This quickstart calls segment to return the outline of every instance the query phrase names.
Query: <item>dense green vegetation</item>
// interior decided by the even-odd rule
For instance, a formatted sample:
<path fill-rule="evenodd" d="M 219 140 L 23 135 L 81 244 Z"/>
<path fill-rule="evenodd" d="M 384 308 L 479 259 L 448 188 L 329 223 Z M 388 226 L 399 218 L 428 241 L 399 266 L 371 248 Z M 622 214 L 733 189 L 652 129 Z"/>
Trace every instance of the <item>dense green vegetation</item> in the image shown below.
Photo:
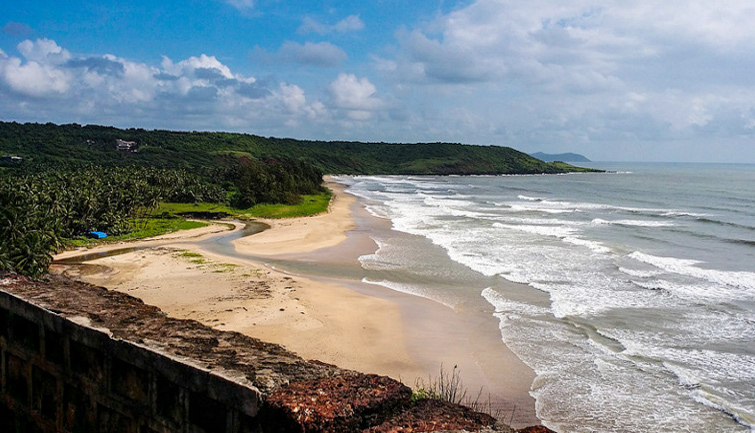
<path fill-rule="evenodd" d="M 401 144 L 309 141 L 263 137 L 237 133 L 149 131 L 142 129 L 121 129 L 99 126 L 39 124 L 25 124 L 0 122 L 0 156 L 5 154 L 23 157 L 25 165 L 72 163 L 93 163 L 101 165 L 135 165 L 195 169 L 221 166 L 243 157 L 249 160 L 280 160 L 299 161 L 313 166 L 322 173 L 339 174 L 513 174 L 558 173 L 582 170 L 574 166 L 549 164 L 510 148 L 497 146 L 475 146 L 446 143 Z M 137 143 L 137 152 L 120 152 L 115 149 L 116 138 Z"/>
<path fill-rule="evenodd" d="M 117 240 L 151 236 L 196 225 L 178 220 L 168 211 L 155 212 L 162 202 L 192 203 L 207 202 L 248 210 L 244 212 L 251 216 L 289 216 L 326 208 L 329 195 L 322 189 L 322 174 L 311 166 L 299 161 L 236 159 L 231 158 L 214 167 L 191 171 L 181 168 L 159 168 L 136 165 L 109 166 L 82 165 L 83 161 L 61 161 L 55 169 L 51 163 L 35 164 L 15 163 L 0 172 L 0 271 L 11 270 L 36 278 L 47 271 L 54 252 L 68 244 L 85 244 L 88 232 L 103 231 Z"/>
<path fill-rule="evenodd" d="M 45 273 L 54 251 L 96 230 L 123 238 L 152 235 L 180 228 L 181 224 L 169 221 L 176 213 L 207 213 L 206 208 L 223 209 L 214 211 L 251 217 L 284 217 L 310 215 L 327 209 L 329 197 L 322 186 L 322 174 L 512 174 L 557 173 L 584 170 L 562 163 L 546 163 L 510 148 L 493 146 L 473 146 L 445 143 L 405 144 L 306 141 L 260 137 L 248 134 L 156 131 L 93 126 L 0 122 L 0 270 L 12 270 L 35 277 Z M 116 148 L 120 139 L 128 143 L 121 149 Z"/>
<path fill-rule="evenodd" d="M 106 167 L 88 166 L 76 169 L 64 168 L 57 170 L 48 169 L 32 173 L 21 171 L 6 171 L 0 178 L 0 269 L 13 270 L 35 277 L 45 272 L 51 260 L 51 254 L 69 240 L 84 236 L 91 231 L 105 231 L 113 235 L 122 235 L 147 228 L 146 219 L 163 199 L 184 199 L 212 201 L 223 200 L 225 196 L 222 190 L 183 170 L 174 170 L 138 167 Z"/>

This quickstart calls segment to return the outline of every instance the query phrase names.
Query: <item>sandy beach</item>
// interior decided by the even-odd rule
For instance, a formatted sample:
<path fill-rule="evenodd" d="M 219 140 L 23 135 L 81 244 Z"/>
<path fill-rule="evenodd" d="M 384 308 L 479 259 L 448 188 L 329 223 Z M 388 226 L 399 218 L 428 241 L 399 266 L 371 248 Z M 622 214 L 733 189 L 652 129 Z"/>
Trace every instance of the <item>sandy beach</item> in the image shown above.
<path fill-rule="evenodd" d="M 536 424 L 533 399 L 528 395 L 533 373 L 501 343 L 495 321 L 480 323 L 456 316 L 450 308 L 428 300 L 351 280 L 339 280 L 289 273 L 266 264 L 265 257 L 330 261 L 355 260 L 358 255 L 376 247 L 366 236 L 360 236 L 355 215 L 362 221 L 369 218 L 353 196 L 344 193 L 343 186 L 328 178 L 325 183 L 335 193 L 328 213 L 311 217 L 263 221 L 271 226 L 269 230 L 233 241 L 237 255 L 216 254 L 204 248 L 203 241 L 242 229 L 240 224 L 217 224 L 138 242 L 65 252 L 55 260 L 128 248 L 128 252 L 89 260 L 83 265 L 53 265 L 52 271 L 91 283 L 127 293 L 162 309 L 168 316 L 196 320 L 221 330 L 232 330 L 284 346 L 307 359 L 315 359 L 345 368 L 392 376 L 414 387 L 416 378 L 436 377 L 441 363 L 449 370 L 458 364 L 473 395 L 481 385 L 503 403 L 499 405 L 507 422 L 512 410 L 514 426 Z"/>
<path fill-rule="evenodd" d="M 334 193 L 327 213 L 309 217 L 280 219 L 258 219 L 267 224 L 272 228 L 256 235 L 239 239 L 233 243 L 240 253 L 258 256 L 271 256 L 287 254 L 305 253 L 342 244 L 347 238 L 347 232 L 355 228 L 355 224 L 351 214 L 351 207 L 356 201 L 355 197 L 345 193 L 343 186 L 326 175 L 324 184 Z"/>
<path fill-rule="evenodd" d="M 343 286 L 291 275 L 267 267 L 263 264 L 237 257 L 222 256 L 202 250 L 200 241 L 230 230 L 227 224 L 212 225 L 146 240 L 64 252 L 54 258 L 58 260 L 128 248 L 130 252 L 87 261 L 84 266 L 53 265 L 52 270 L 84 281 L 127 293 L 159 307 L 170 316 L 197 320 L 222 330 L 231 330 L 283 345 L 304 357 L 363 371 L 399 377 L 412 377 L 422 375 L 409 355 L 402 337 L 405 333 L 399 307 L 388 300 L 364 295 Z M 343 187 L 329 180 L 328 185 L 335 193 L 329 212 L 318 216 L 280 220 L 260 220 L 272 226 L 270 230 L 236 241 L 237 250 L 254 256 L 309 252 L 336 245 L 346 240 L 346 232 L 355 226 L 349 210 L 355 198 L 343 193 Z M 233 230 L 239 230 L 242 225 L 237 223 Z"/>

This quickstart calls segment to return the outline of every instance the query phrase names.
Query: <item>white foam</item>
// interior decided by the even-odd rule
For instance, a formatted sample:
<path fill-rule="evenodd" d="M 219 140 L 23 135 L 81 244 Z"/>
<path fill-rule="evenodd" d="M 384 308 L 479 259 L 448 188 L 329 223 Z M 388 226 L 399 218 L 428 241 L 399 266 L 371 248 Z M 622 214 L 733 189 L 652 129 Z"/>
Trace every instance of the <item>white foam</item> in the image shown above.
<path fill-rule="evenodd" d="M 378 247 L 374 253 L 359 256 L 358 259 L 362 267 L 367 270 L 376 270 L 391 269 L 395 266 L 390 263 L 386 263 L 385 256 L 385 252 L 388 247 L 388 243 L 379 238 L 371 237 Z"/>
<path fill-rule="evenodd" d="M 363 278 L 361 282 L 368 284 L 381 286 L 394 291 L 420 297 L 434 301 L 453 309 L 455 307 L 455 303 L 448 299 L 442 298 L 422 287 L 414 285 L 403 284 L 386 280 L 376 281 L 369 280 L 368 278 Z"/>
<path fill-rule="evenodd" d="M 522 200 L 527 201 L 540 202 L 545 200 L 545 199 L 537 197 L 532 197 L 523 195 L 519 195 L 516 197 Z"/>
<path fill-rule="evenodd" d="M 552 217 L 548 218 L 534 218 L 510 216 L 491 216 L 490 219 L 496 221 L 506 224 L 534 225 L 553 226 L 570 226 L 577 227 L 584 226 L 585 222 L 575 221 L 571 221 L 563 219 L 557 219 Z"/>
<path fill-rule="evenodd" d="M 704 300 L 713 301 L 719 301 L 741 299 L 747 299 L 747 295 L 739 290 L 724 286 L 702 282 L 697 284 L 676 283 L 661 279 L 655 279 L 647 281 L 632 281 L 632 283 L 640 287 L 651 290 L 664 290 L 676 296 L 687 299 L 700 301 Z"/>
<path fill-rule="evenodd" d="M 679 217 L 691 217 L 700 218 L 712 216 L 710 214 L 690 212 L 686 211 L 672 210 L 661 214 L 662 216 Z"/>
<path fill-rule="evenodd" d="M 471 189 L 453 179 L 426 180 L 419 195 L 415 193 L 419 180 L 391 186 L 393 193 L 364 192 L 368 197 L 381 203 L 395 230 L 421 236 L 444 249 L 450 258 L 482 274 L 530 284 L 550 296 L 549 308 L 506 299 L 505 293 L 489 287 L 479 293 L 495 310 L 503 340 L 536 371 L 538 376 L 532 388 L 539 416 L 553 426 L 563 425 L 566 432 L 578 426 L 597 431 L 646 431 L 648 426 L 677 425 L 689 431 L 710 431 L 709 426 L 725 425 L 717 431 L 736 431 L 736 426 L 726 417 L 699 404 L 687 394 L 700 388 L 718 395 L 730 395 L 739 408 L 729 402 L 715 402 L 717 410 L 737 413 L 743 420 L 749 415 L 740 408 L 752 399 L 752 393 L 734 382 L 755 383 L 755 368 L 747 341 L 755 341 L 755 319 L 749 309 L 755 295 L 750 289 L 753 273 L 707 269 L 701 261 L 654 256 L 639 252 L 620 256 L 612 252 L 638 250 L 632 243 L 632 234 L 673 225 L 674 217 L 687 216 L 683 210 L 630 207 L 584 202 L 547 199 L 480 187 L 480 196 L 463 196 Z M 363 282 L 438 301 L 438 287 L 399 283 L 379 276 Z M 364 256 L 359 261 L 375 259 L 399 267 L 421 250 L 397 252 L 378 242 L 376 257 Z M 643 239 L 639 245 L 658 246 L 652 239 Z M 611 226 L 648 227 L 634 231 Z M 618 341 L 616 346 L 593 333 Z M 448 195 L 454 189 L 462 195 Z M 620 344 L 624 350 L 614 354 Z M 576 396 L 565 401 L 563 395 Z"/>
<path fill-rule="evenodd" d="M 592 223 L 596 225 L 620 225 L 625 226 L 648 227 L 668 227 L 675 226 L 675 224 L 670 222 L 658 221 L 631 220 L 616 220 L 610 221 L 597 218 L 592 220 Z"/>
<path fill-rule="evenodd" d="M 530 225 L 515 225 L 499 223 L 494 223 L 493 227 L 520 231 L 538 235 L 562 238 L 575 234 L 578 230 L 576 228 L 564 226 L 552 226 Z"/>
<path fill-rule="evenodd" d="M 495 313 L 500 314 L 513 314 L 523 316 L 535 316 L 546 315 L 550 313 L 549 309 L 511 300 L 504 297 L 498 292 L 489 286 L 480 293 L 482 297 L 495 308 Z"/>
<path fill-rule="evenodd" d="M 607 211 L 620 211 L 632 213 L 647 214 L 655 216 L 674 213 L 679 211 L 673 209 L 651 208 L 631 207 L 597 203 L 585 202 L 573 202 L 562 200 L 549 200 L 533 197 L 519 195 L 519 199 L 530 202 L 529 205 L 519 205 L 523 209 L 535 210 L 543 212 L 573 212 L 596 211 L 602 210 Z"/>
<path fill-rule="evenodd" d="M 659 270 L 655 269 L 653 270 L 649 270 L 631 269 L 623 267 L 618 267 L 619 271 L 630 276 L 640 278 L 648 278 L 657 276 L 662 274 L 663 272 Z"/>
<path fill-rule="evenodd" d="M 755 290 L 755 273 L 751 272 L 737 271 L 724 271 L 713 269 L 705 269 L 698 266 L 704 262 L 696 260 L 674 258 L 672 257 L 660 257 L 636 251 L 628 255 L 629 257 L 644 263 L 650 264 L 671 273 L 694 277 L 718 284 L 725 284 L 729 286 L 744 289 Z"/>
<path fill-rule="evenodd" d="M 575 236 L 580 231 L 571 224 L 567 222 L 563 222 L 563 224 L 551 225 L 505 224 L 497 222 L 493 223 L 493 227 L 514 230 L 543 236 L 554 237 L 560 239 L 564 242 L 574 245 L 583 246 L 596 253 L 607 253 L 611 250 L 600 242 L 589 240 Z"/>
<path fill-rule="evenodd" d="M 390 219 L 387 212 L 386 208 L 384 206 L 374 205 L 365 205 L 364 208 L 371 216 L 382 219 Z"/>
<path fill-rule="evenodd" d="M 533 212 L 533 211 L 550 214 L 555 214 L 572 213 L 576 211 L 575 209 L 557 209 L 547 208 L 535 206 L 531 206 L 512 204 L 508 204 L 510 211 L 525 212 Z"/>
<path fill-rule="evenodd" d="M 611 250 L 600 242 L 592 241 L 576 237 L 568 236 L 563 238 L 564 242 L 580 246 L 584 246 L 596 253 L 609 253 Z"/>
<path fill-rule="evenodd" d="M 677 376 L 679 380 L 679 384 L 688 389 L 693 389 L 697 388 L 701 386 L 701 379 L 696 372 L 691 369 L 680 366 L 670 362 L 663 362 L 663 365 L 676 376 Z"/>
<path fill-rule="evenodd" d="M 740 424 L 748 428 L 755 433 L 755 411 L 734 405 L 733 403 L 719 396 L 702 389 L 697 389 L 690 393 L 692 398 L 699 403 L 727 414 Z"/>

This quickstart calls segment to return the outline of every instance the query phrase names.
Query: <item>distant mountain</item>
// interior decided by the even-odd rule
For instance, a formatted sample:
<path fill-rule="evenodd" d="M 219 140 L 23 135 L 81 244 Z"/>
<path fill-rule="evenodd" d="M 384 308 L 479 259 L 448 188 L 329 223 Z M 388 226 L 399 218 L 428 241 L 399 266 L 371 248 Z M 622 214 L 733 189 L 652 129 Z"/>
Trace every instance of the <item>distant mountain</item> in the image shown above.
<path fill-rule="evenodd" d="M 573 153 L 548 154 L 541 152 L 531 153 L 530 155 L 546 162 L 558 161 L 565 162 L 590 162 L 590 160 L 584 156 L 579 154 Z"/>

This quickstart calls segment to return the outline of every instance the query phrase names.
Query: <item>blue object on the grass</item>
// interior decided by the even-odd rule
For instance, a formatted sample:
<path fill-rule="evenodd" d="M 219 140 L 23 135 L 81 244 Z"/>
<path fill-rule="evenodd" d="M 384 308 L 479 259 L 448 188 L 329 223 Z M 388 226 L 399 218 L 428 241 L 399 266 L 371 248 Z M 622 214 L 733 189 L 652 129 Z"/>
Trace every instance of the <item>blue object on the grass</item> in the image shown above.
<path fill-rule="evenodd" d="M 103 232 L 99 231 L 93 231 L 89 233 L 90 237 L 96 239 L 102 239 L 107 237 L 107 234 Z"/>

